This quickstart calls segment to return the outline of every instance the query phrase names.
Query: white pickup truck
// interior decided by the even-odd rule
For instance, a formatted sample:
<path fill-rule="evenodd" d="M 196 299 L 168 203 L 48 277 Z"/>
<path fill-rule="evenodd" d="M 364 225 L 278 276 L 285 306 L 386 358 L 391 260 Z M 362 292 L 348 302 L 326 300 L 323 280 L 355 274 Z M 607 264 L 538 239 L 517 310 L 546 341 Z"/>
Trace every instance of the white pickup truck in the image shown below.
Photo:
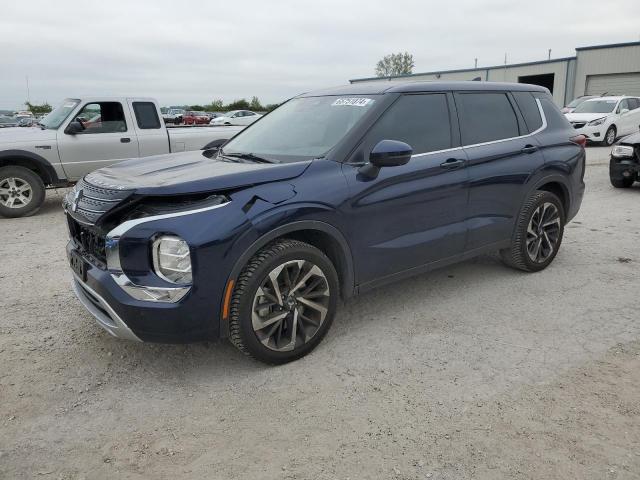
<path fill-rule="evenodd" d="M 166 128 L 156 101 L 148 98 L 129 98 L 88 97 L 67 99 L 32 128 L 8 128 L 0 130 L 0 216 L 19 217 L 34 213 L 41 205 L 45 197 L 45 188 L 70 185 L 92 171 L 124 159 L 215 147 L 232 137 L 245 127 L 232 126 L 179 128 Z"/>

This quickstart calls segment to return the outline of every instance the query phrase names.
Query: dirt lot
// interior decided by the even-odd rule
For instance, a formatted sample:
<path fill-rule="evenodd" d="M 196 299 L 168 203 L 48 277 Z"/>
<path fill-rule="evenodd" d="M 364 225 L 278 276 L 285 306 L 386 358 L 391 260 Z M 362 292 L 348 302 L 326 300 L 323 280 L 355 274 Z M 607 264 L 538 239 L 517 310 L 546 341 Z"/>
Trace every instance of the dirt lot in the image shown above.
<path fill-rule="evenodd" d="M 607 148 L 588 148 L 587 192 L 581 213 L 566 230 L 564 244 L 552 267 L 538 274 L 525 274 L 505 268 L 495 257 L 484 257 L 375 291 L 343 304 L 326 339 L 315 352 L 294 364 L 270 368 L 243 357 L 226 343 L 173 346 L 131 343 L 115 339 L 101 330 L 73 297 L 64 251 L 66 235 L 60 203 L 63 192 L 50 192 L 41 213 L 28 219 L 0 220 L 0 478 L 87 479 L 109 478 L 322 479 L 551 479 L 640 479 L 640 319 L 637 308 L 640 291 L 640 188 L 623 191 L 608 186 Z"/>

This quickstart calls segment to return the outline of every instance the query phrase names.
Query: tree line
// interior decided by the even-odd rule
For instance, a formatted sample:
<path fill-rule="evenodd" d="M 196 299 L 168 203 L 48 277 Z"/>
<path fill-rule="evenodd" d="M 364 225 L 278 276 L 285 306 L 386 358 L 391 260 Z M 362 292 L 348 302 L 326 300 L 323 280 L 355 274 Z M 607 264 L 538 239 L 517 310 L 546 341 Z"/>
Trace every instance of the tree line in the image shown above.
<path fill-rule="evenodd" d="M 279 104 L 271 104 L 263 105 L 257 96 L 253 96 L 250 101 L 243 98 L 235 100 L 227 104 L 224 103 L 223 100 L 219 99 L 214 100 L 208 104 L 194 105 L 186 105 L 184 109 L 188 110 L 214 112 L 225 112 L 235 110 L 250 110 L 260 112 L 268 112 L 273 110 L 279 106 Z"/>

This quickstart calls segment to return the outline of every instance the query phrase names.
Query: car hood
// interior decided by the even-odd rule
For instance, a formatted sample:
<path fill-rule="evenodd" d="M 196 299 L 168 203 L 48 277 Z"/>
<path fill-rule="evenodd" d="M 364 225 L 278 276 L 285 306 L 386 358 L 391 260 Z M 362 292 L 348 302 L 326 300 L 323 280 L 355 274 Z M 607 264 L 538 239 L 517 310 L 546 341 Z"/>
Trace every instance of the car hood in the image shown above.
<path fill-rule="evenodd" d="M 49 130 L 36 127 L 26 128 L 22 127 L 22 128 L 15 127 L 13 128 L 4 128 L 0 129 L 0 143 L 13 143 L 39 141 L 48 141 L 56 139 L 56 130 Z"/>
<path fill-rule="evenodd" d="M 620 140 L 619 143 L 629 145 L 639 146 L 640 144 L 640 132 L 638 132 L 627 136 Z"/>
<path fill-rule="evenodd" d="M 565 115 L 567 119 L 571 122 L 582 121 L 590 121 L 609 116 L 612 113 L 606 114 L 608 113 L 569 113 Z"/>
<path fill-rule="evenodd" d="M 213 121 L 221 121 L 230 120 L 230 117 L 222 116 L 217 117 L 213 118 Z"/>
<path fill-rule="evenodd" d="M 220 191 L 294 178 L 302 174 L 313 161 L 309 161 L 281 164 L 247 163 L 206 158 L 201 151 L 186 152 L 126 160 L 88 174 L 85 179 L 88 183 L 106 188 L 122 190 L 129 190 L 141 195 L 170 195 Z"/>

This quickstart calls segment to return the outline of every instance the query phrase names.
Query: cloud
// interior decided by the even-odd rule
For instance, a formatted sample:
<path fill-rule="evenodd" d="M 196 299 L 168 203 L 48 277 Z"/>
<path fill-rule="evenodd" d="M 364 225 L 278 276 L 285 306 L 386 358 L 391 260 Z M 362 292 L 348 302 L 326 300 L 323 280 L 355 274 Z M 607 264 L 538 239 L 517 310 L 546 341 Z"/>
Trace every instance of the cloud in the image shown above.
<path fill-rule="evenodd" d="M 207 102 L 217 98 L 229 100 L 256 95 L 265 103 L 277 102 L 304 91 L 346 83 L 348 79 L 372 75 L 375 64 L 385 54 L 405 50 L 414 54 L 417 71 L 471 67 L 476 56 L 480 65 L 501 64 L 506 52 L 511 63 L 544 59 L 550 47 L 555 57 L 573 55 L 575 46 L 638 40 L 636 20 L 640 14 L 638 0 L 582 1 L 578 9 L 573 3 L 541 0 L 534 4 L 502 0 L 433 2 L 416 0 L 397 0 L 393 2 L 326 0 L 315 2 L 285 0 L 181 1 L 172 0 L 79 2 L 30 0 L 4 3 L 0 20 L 1 37 L 0 108 L 18 108 L 26 98 L 25 76 L 29 76 L 31 101 L 57 103 L 66 97 L 87 94 L 154 96 L 164 105 Z"/>

